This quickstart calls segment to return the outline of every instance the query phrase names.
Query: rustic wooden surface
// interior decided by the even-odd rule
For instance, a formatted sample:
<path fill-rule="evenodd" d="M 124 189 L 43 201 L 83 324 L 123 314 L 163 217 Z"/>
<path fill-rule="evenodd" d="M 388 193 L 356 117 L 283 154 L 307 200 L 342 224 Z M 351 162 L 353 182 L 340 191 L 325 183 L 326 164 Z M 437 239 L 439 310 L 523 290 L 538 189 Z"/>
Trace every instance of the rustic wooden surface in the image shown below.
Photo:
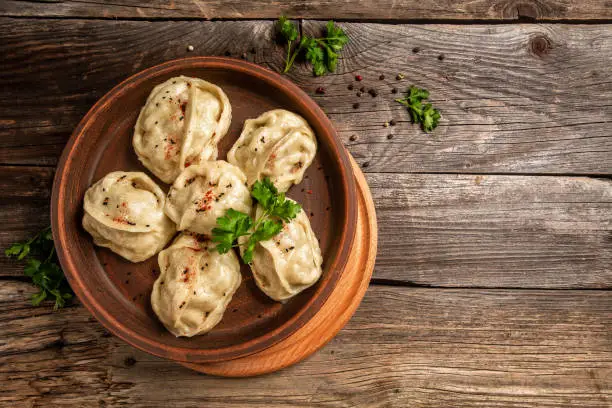
<path fill-rule="evenodd" d="M 379 221 L 379 251 L 373 282 L 358 313 L 329 345 L 299 365 L 258 379 L 228 380 L 202 375 L 135 350 L 109 335 L 78 303 L 54 314 L 49 305 L 33 308 L 28 299 L 33 291 L 17 265 L 0 256 L 0 406 L 138 406 L 437 407 L 612 407 L 612 70 L 612 9 L 607 1 L 407 1 L 289 2 L 195 1 L 143 2 L 0 1 L 0 199 L 0 247 L 25 238 L 49 223 L 49 192 L 56 162 L 74 126 L 94 102 L 119 81 L 140 70 L 167 60 L 192 55 L 229 55 L 245 58 L 277 71 L 282 64 L 283 48 L 273 42 L 272 20 L 281 12 L 307 19 L 299 22 L 304 33 L 320 32 L 324 18 L 340 18 L 351 40 L 341 57 L 338 73 L 315 79 L 301 63 L 289 75 L 325 108 L 348 148 L 361 165 L 372 190 Z M 429 89 L 444 118 L 431 136 L 409 123 L 406 112 L 392 101 L 391 87 L 403 89 L 413 83 Z M 357 96 L 346 88 L 356 73 L 366 78 L 359 86 L 377 89 L 378 97 Z M 533 19 L 556 24 L 489 24 Z M 399 123 L 387 129 L 381 125 L 392 118 Z M 325 95 L 313 94 L 319 85 L 326 89 Z M 394 79 L 399 71 L 407 76 L 402 82 Z M 237 19 L 241 21 L 207 21 L 203 19 Z"/>
<path fill-rule="evenodd" d="M 153 19 L 273 19 L 282 13 L 294 18 L 360 20 L 407 20 L 411 21 L 446 20 L 470 21 L 477 20 L 527 21 L 538 20 L 603 20 L 612 18 L 612 8 L 607 0 L 540 0 L 536 1 L 506 0 L 377 0 L 347 0 L 340 2 L 332 0 L 297 0 L 279 1 L 257 0 L 248 2 L 239 0 L 155 0 L 144 2 L 136 0 L 116 0 L 112 2 L 68 0 L 4 0 L 0 5 L 0 15 L 5 16 L 25 17 L 36 16 L 52 17 Z"/>

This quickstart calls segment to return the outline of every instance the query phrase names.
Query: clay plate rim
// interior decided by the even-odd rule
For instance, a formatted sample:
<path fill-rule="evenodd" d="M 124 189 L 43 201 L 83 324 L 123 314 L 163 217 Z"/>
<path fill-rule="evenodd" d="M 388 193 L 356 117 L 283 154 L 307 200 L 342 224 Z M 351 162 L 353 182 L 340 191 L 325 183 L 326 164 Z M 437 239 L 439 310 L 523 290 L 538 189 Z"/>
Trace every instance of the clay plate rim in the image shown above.
<path fill-rule="evenodd" d="M 357 212 L 356 201 L 356 187 L 348 155 L 340 141 L 331 122 L 317 104 L 300 88 L 279 74 L 249 62 L 221 57 L 192 57 L 168 61 L 134 74 L 113 88 L 95 103 L 76 127 L 62 153 L 54 179 L 51 204 L 52 231 L 60 263 L 73 290 L 83 304 L 102 325 L 115 335 L 135 347 L 157 356 L 185 362 L 206 362 L 221 361 L 241 357 L 261 351 L 279 342 L 297 330 L 313 317 L 327 299 L 338 281 L 347 262 L 355 234 Z M 88 142 L 83 133 L 91 120 L 104 111 L 104 107 L 113 103 L 118 95 L 138 86 L 139 82 L 153 75 L 163 75 L 163 73 L 182 68 L 227 69 L 253 76 L 287 95 L 294 104 L 310 114 L 324 131 L 317 134 L 318 139 L 325 141 L 331 155 L 339 164 L 343 200 L 339 200 L 339 212 L 346 214 L 337 245 L 340 249 L 333 260 L 325 260 L 326 283 L 319 287 L 302 309 L 281 326 L 266 334 L 237 345 L 212 349 L 190 349 L 164 344 L 153 338 L 142 336 L 115 319 L 111 310 L 104 309 L 94 297 L 79 272 L 79 262 L 68 249 L 70 245 L 65 228 L 59 226 L 70 225 L 65 218 L 65 202 L 68 198 L 66 185 L 70 182 L 66 174 L 73 164 L 75 145 Z"/>

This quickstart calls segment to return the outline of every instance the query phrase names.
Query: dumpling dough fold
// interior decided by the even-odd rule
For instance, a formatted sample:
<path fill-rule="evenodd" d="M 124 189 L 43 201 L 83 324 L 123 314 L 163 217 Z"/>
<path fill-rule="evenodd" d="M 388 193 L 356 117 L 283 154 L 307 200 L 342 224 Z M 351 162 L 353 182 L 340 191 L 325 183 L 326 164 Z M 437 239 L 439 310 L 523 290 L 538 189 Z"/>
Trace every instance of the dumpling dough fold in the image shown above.
<path fill-rule="evenodd" d="M 117 171 L 108 174 L 89 188 L 85 193 L 84 204 L 85 213 L 82 221 L 84 229 L 92 236 L 96 245 L 106 247 L 125 258 L 133 262 L 143 261 L 157 253 L 163 248 L 176 232 L 174 225 L 168 217 L 164 214 L 165 196 L 162 190 L 145 174 L 141 172 L 125 172 Z"/>
<path fill-rule="evenodd" d="M 301 182 L 305 172 L 312 162 L 315 156 L 317 148 L 316 138 L 312 130 L 304 118 L 292 112 L 280 108 L 263 113 L 257 119 L 246 119 L 241 135 L 227 155 L 228 162 L 241 168 L 247 177 L 248 186 L 268 176 L 280 192 L 285 192 L 293 185 Z"/>
<path fill-rule="evenodd" d="M 254 252 L 253 259 L 250 265 L 257 285 L 263 292 L 271 298 L 278 301 L 284 301 L 296 295 L 316 283 L 322 274 L 322 264 L 323 260 L 318 241 L 312 229 L 307 215 L 302 209 L 294 219 L 284 225 L 283 229 L 273 239 L 257 242 Z M 256 212 L 256 218 L 260 216 L 264 210 L 258 205 Z"/>
<path fill-rule="evenodd" d="M 182 172 L 171 187 L 167 197 L 165 211 L 169 218 L 175 222 L 178 230 L 187 230 L 201 234 L 210 235 L 218 217 L 223 217 L 229 208 L 249 214 L 251 210 L 252 203 L 249 189 L 246 186 L 246 178 L 240 169 L 224 161 L 208 161 L 196 166 L 191 166 Z"/>
<path fill-rule="evenodd" d="M 202 79 L 179 76 L 168 80 L 153 89 L 139 115 L 134 129 L 133 146 L 138 157 L 145 167 L 166 183 L 172 183 L 185 168 L 207 160 L 215 160 L 218 154 L 217 145 L 227 132 L 231 121 L 231 106 L 227 97 L 221 88 Z"/>
<path fill-rule="evenodd" d="M 192 233 L 183 233 L 166 249 L 159 253 L 158 260 L 161 273 L 154 284 L 151 299 L 152 308 L 160 320 L 169 331 L 177 337 L 182 336 L 190 337 L 208 332 L 221 321 L 226 308 L 241 283 L 240 264 L 234 251 L 221 254 L 211 248 L 215 245 L 203 236 Z"/>

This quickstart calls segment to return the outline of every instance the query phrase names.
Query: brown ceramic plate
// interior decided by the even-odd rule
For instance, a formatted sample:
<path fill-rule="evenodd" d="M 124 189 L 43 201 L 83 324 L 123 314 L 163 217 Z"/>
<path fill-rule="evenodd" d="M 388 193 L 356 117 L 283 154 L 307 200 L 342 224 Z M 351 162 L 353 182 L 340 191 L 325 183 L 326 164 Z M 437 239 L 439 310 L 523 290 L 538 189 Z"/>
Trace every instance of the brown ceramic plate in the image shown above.
<path fill-rule="evenodd" d="M 81 301 L 106 328 L 130 344 L 154 355 L 187 362 L 211 362 L 241 357 L 267 348 L 294 332 L 312 318 L 326 300 L 338 280 L 347 261 L 354 236 L 357 206 L 355 184 L 348 156 L 327 117 L 309 96 L 284 77 L 256 65 L 230 58 L 198 57 L 171 61 L 143 71 L 129 78 L 114 88 L 96 103 L 77 126 L 64 151 L 55 177 L 52 198 L 52 220 L 53 234 L 60 261 L 70 284 Z M 243 282 L 228 307 L 221 323 L 207 334 L 190 338 L 177 338 L 168 332 L 157 319 L 150 306 L 150 295 L 153 283 L 159 272 L 156 256 L 142 263 L 133 264 L 104 248 L 95 247 L 90 236 L 82 228 L 82 200 L 88 187 L 109 172 L 117 170 L 143 171 L 152 176 L 138 161 L 131 144 L 133 129 L 139 111 L 154 86 L 178 75 L 198 77 L 220 85 L 231 101 L 233 117 L 230 130 L 220 144 L 219 159 L 225 159 L 228 150 L 238 138 L 245 119 L 255 117 L 270 109 L 283 108 L 299 113 L 310 123 L 318 138 L 319 148 L 314 162 L 307 171 L 303 182 L 289 190 L 288 195 L 300 202 L 309 215 L 315 233 L 319 237 L 324 260 L 322 277 L 317 284 L 284 304 L 272 301 L 258 290 L 247 266 L 242 267 Z M 157 180 L 162 188 L 167 191 L 167 186 Z"/>

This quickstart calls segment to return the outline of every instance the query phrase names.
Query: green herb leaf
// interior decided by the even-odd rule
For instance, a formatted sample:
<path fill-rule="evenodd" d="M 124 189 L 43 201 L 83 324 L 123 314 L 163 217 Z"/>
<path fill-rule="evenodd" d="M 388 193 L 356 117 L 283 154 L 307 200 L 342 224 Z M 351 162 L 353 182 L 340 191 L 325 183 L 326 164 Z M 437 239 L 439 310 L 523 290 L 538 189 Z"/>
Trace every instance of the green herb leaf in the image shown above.
<path fill-rule="evenodd" d="M 282 219 L 284 221 L 288 221 L 296 217 L 301 209 L 300 205 L 286 198 L 284 193 L 278 193 L 278 190 L 267 176 L 263 181 L 257 181 L 253 184 L 251 195 L 261 205 L 268 215 Z"/>
<path fill-rule="evenodd" d="M 438 109 L 433 108 L 431 104 L 427 104 L 423 110 L 422 117 L 423 118 L 422 123 L 422 127 L 424 131 L 428 133 L 432 131 L 436 128 L 439 122 L 440 116 Z"/>
<path fill-rule="evenodd" d="M 405 98 L 396 99 L 397 102 L 407 107 L 413 123 L 421 124 L 423 130 L 428 133 L 432 131 L 436 128 L 441 117 L 439 111 L 430 104 L 423 105 L 423 100 L 429 98 L 429 91 L 412 86 L 411 85 Z"/>
<path fill-rule="evenodd" d="M 286 54 L 284 73 L 288 72 L 298 55 L 303 54 L 306 61 L 312 64 L 313 74 L 318 77 L 329 72 L 335 72 L 338 61 L 338 53 L 349 40 L 343 29 L 335 25 L 334 21 L 329 21 L 326 26 L 326 36 L 323 38 L 313 38 L 303 35 L 298 46 L 293 51 L 291 46 L 293 41 L 297 40 L 298 32 L 294 25 L 286 17 L 281 16 L 277 22 L 277 26 L 280 33 L 287 42 L 287 56 Z"/>
<path fill-rule="evenodd" d="M 280 33 L 286 41 L 295 41 L 298 36 L 298 31 L 295 25 L 285 16 L 281 16 L 277 22 L 277 26 Z"/>
<path fill-rule="evenodd" d="M 249 238 L 242 256 L 243 260 L 247 263 L 252 262 L 254 250 L 257 242 L 268 240 L 272 238 L 276 235 L 281 231 L 283 227 L 283 223 L 279 221 L 271 220 L 266 220 L 261 223 L 257 229 Z"/>
<path fill-rule="evenodd" d="M 278 191 L 270 179 L 271 178 L 265 177 L 262 181 L 258 180 L 253 184 L 251 192 L 251 196 L 266 210 L 267 210 L 273 207 Z"/>
<path fill-rule="evenodd" d="M 33 305 L 37 306 L 43 301 L 49 298 L 55 300 L 54 310 L 57 310 L 65 305 L 65 301 L 72 298 L 72 291 L 59 265 L 53 242 L 52 232 L 50 226 L 26 242 L 13 244 L 9 248 L 5 250 L 5 254 L 10 257 L 17 257 L 18 260 L 25 260 L 24 275 L 30 278 L 33 284 L 38 287 L 39 292 L 33 295 L 31 300 Z"/>
<path fill-rule="evenodd" d="M 340 51 L 349 40 L 343 29 L 335 25 L 333 21 L 329 20 L 326 26 L 326 43 L 335 51 Z"/>
<path fill-rule="evenodd" d="M 225 253 L 231 250 L 234 242 L 240 237 L 248 234 L 248 232 L 252 225 L 252 221 L 249 215 L 232 209 L 229 209 L 223 217 L 217 218 L 217 226 L 212 231 L 212 241 L 217 243 L 216 250 L 221 253 Z"/>

